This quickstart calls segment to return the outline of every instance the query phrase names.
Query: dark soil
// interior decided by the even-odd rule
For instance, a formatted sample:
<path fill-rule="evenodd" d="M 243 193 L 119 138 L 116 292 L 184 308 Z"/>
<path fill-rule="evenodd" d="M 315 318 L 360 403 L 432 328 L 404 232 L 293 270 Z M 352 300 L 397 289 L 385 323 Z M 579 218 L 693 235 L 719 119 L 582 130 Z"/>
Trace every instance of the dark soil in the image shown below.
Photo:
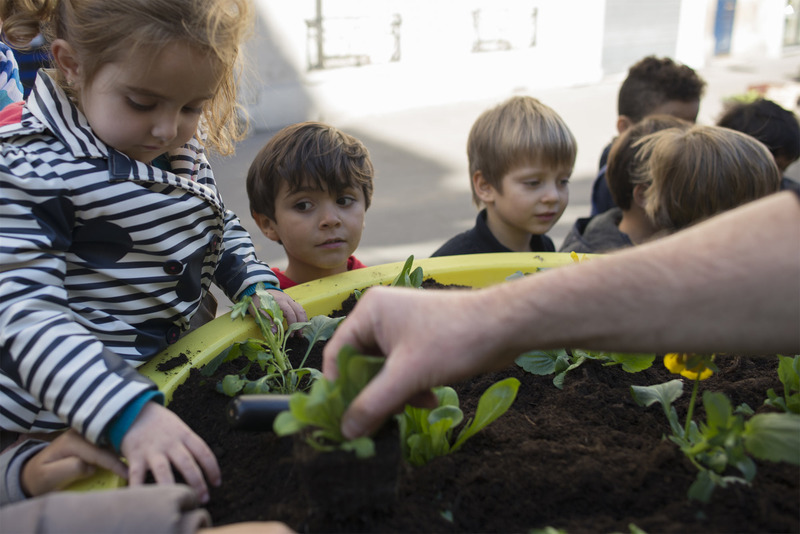
<path fill-rule="evenodd" d="M 673 443 L 663 437 L 670 429 L 660 406 L 640 407 L 632 399 L 629 386 L 658 384 L 676 378 L 665 369 L 658 358 L 652 368 L 635 374 L 589 361 L 567 375 L 563 390 L 556 389 L 551 378 L 531 375 L 516 366 L 455 385 L 466 417 L 472 416 L 479 396 L 494 382 L 511 375 L 521 380 L 517 400 L 508 412 L 470 440 L 459 451 L 417 469 L 400 463 L 391 475 L 349 466 L 326 485 L 308 481 L 308 467 L 295 457 L 293 438 L 278 438 L 270 432 L 231 431 L 225 419 L 225 408 L 230 399 L 215 392 L 212 383 L 195 370 L 169 406 L 211 445 L 222 467 L 223 485 L 212 490 L 209 510 L 216 525 L 255 520 L 280 520 L 299 532 L 521 532 L 552 526 L 570 532 L 629 532 L 632 524 L 650 533 L 800 532 L 800 470 L 795 466 L 757 461 L 758 471 L 753 486 L 738 485 L 716 490 L 709 505 L 689 501 L 685 495 L 697 472 Z M 701 383 L 701 388 L 724 392 L 735 405 L 746 403 L 759 412 L 769 387 L 781 391 L 775 358 L 744 358 L 727 356 L 718 358 L 719 373 Z M 348 506 L 338 499 L 353 503 L 353 487 L 374 496 L 366 505 Z M 692 385 L 687 380 L 683 396 L 675 405 L 683 419 Z M 298 340 L 293 354 L 303 355 L 306 341 Z M 396 475 L 396 486 L 386 493 L 384 482 Z M 313 351 L 311 365 L 320 365 L 320 350 Z M 697 417 L 705 417 L 701 405 Z"/>

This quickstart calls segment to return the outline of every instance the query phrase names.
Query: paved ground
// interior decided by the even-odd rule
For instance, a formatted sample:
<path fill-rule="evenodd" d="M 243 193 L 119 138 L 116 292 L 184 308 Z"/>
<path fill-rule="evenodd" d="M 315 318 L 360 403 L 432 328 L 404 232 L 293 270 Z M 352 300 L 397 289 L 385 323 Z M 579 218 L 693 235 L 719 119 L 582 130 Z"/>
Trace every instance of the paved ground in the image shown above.
<path fill-rule="evenodd" d="M 366 217 L 366 227 L 356 256 L 369 265 L 402 261 L 411 254 L 420 258 L 428 256 L 448 238 L 472 226 L 477 211 L 471 204 L 465 147 L 468 132 L 473 122 L 482 111 L 514 94 L 530 94 L 555 109 L 572 129 L 580 148 L 570 187 L 570 204 L 561 219 L 549 234 L 558 247 L 576 218 L 588 215 L 591 184 L 595 176 L 599 154 L 615 133 L 617 91 L 624 75 L 617 75 L 588 86 L 534 90 L 516 89 L 487 100 L 461 102 L 389 113 L 355 117 L 337 122 L 336 126 L 361 139 L 370 151 L 376 170 L 374 199 Z M 800 51 L 793 51 L 780 59 L 751 62 L 716 59 L 699 72 L 708 83 L 698 119 L 698 123 L 711 124 L 721 114 L 723 97 L 745 92 L 748 87 L 759 84 L 789 84 L 800 75 Z M 235 157 L 212 160 L 218 182 L 227 206 L 238 214 L 253 237 L 260 258 L 279 268 L 286 267 L 282 248 L 261 235 L 250 216 L 244 181 L 250 161 L 273 132 L 258 132 L 239 144 Z M 221 312 L 228 311 L 229 302 L 218 294 Z M 800 165 L 795 164 L 788 173 L 800 180 Z"/>

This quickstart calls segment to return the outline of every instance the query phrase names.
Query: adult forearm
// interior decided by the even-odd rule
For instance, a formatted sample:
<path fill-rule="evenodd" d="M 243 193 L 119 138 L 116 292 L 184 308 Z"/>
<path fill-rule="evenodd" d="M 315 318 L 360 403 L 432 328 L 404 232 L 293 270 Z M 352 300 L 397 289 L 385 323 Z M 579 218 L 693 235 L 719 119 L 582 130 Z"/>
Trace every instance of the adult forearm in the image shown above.
<path fill-rule="evenodd" d="M 556 269 L 498 288 L 493 298 L 507 303 L 497 307 L 499 328 L 515 331 L 520 344 L 516 347 L 543 348 L 574 347 L 628 351 L 735 351 L 741 353 L 800 352 L 800 202 L 792 194 L 781 194 L 753 203 L 662 240 L 573 266 Z"/>

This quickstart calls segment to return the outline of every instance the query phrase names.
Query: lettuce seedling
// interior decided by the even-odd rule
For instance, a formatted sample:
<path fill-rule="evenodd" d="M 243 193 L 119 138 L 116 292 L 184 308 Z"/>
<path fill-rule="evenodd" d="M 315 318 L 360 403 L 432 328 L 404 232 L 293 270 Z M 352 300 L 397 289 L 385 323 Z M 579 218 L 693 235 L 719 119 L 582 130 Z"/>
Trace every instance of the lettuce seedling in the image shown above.
<path fill-rule="evenodd" d="M 779 362 L 778 369 L 778 376 L 783 386 L 783 396 L 778 395 L 771 387 L 767 392 L 768 397 L 764 402 L 764 404 L 783 411 L 800 414 L 800 354 L 793 357 L 778 355 Z"/>
<path fill-rule="evenodd" d="M 323 377 L 315 380 L 308 392 L 297 392 L 291 395 L 289 401 L 289 410 L 279 413 L 273 424 L 273 431 L 280 436 L 287 436 L 298 432 L 308 427 L 312 429 L 307 438 L 308 444 L 319 450 L 327 451 L 339 449 L 354 452 L 358 458 L 372 457 L 375 453 L 374 441 L 368 436 L 346 441 L 340 430 L 342 416 L 351 402 L 381 368 L 385 359 L 358 354 L 352 347 L 346 346 L 340 350 L 337 361 L 340 376 L 333 382 Z"/>
<path fill-rule="evenodd" d="M 401 270 L 395 278 L 389 285 L 392 287 L 406 287 L 420 289 L 423 281 L 424 275 L 422 267 L 418 267 L 412 271 L 411 269 L 414 260 L 414 256 L 410 255 L 405 262 Z M 356 289 L 354 292 L 355 300 L 359 300 L 368 287 L 362 290 Z"/>
<path fill-rule="evenodd" d="M 734 410 L 729 399 L 722 393 L 705 391 L 702 396 L 707 421 L 697 424 L 692 418 L 693 408 L 699 377 L 694 382 L 694 388 L 688 411 L 685 425 L 681 425 L 673 403 L 683 393 L 683 382 L 678 379 L 652 386 L 630 386 L 635 402 L 644 407 L 659 402 L 669 422 L 672 433 L 668 438 L 678 445 L 683 453 L 698 470 L 696 479 L 688 490 L 688 498 L 708 503 L 716 487 L 725 487 L 733 483 L 750 484 L 756 475 L 756 464 L 750 457 L 777 462 L 785 461 L 800 466 L 800 415 L 789 413 L 772 413 L 756 414 L 746 420 L 743 414 L 752 413 L 747 408 Z"/>
<path fill-rule="evenodd" d="M 465 441 L 506 412 L 515 400 L 520 382 L 515 378 L 508 378 L 492 385 L 483 393 L 479 400 L 474 420 L 468 421 L 453 440 L 453 432 L 463 420 L 463 413 L 459 406 L 458 395 L 453 388 L 446 386 L 433 389 L 439 400 L 439 406 L 434 409 L 419 408 L 407 405 L 403 413 L 397 416 L 399 425 L 404 458 L 411 464 L 418 466 L 425 465 L 434 458 L 457 451 Z"/>
<path fill-rule="evenodd" d="M 558 389 L 563 389 L 563 384 L 567 373 L 577 368 L 587 360 L 597 360 L 603 362 L 603 365 L 621 365 L 626 372 L 632 373 L 642 371 L 652 366 L 656 356 L 652 353 L 624 353 L 575 349 L 569 352 L 563 348 L 549 351 L 534 350 L 523 354 L 514 361 L 526 371 L 536 375 L 554 375 L 553 383 Z"/>
<path fill-rule="evenodd" d="M 248 362 L 239 373 L 225 376 L 217 386 L 218 391 L 229 396 L 234 396 L 240 393 L 249 394 L 260 394 L 273 393 L 288 394 L 307 387 L 322 374 L 318 369 L 303 367 L 314 345 L 318 342 L 328 340 L 344 317 L 332 318 L 323 315 L 312 317 L 311 321 L 294 323 L 286 329 L 284 325 L 284 317 L 279 305 L 271 294 L 260 283 L 256 293 L 259 299 L 260 310 L 255 319 L 263 336 L 263 340 L 251 338 L 239 343 L 234 344 L 222 352 L 204 367 L 202 373 L 206 376 L 211 376 L 222 363 L 234 360 L 240 356 L 245 356 Z M 305 354 L 298 368 L 294 368 L 289 358 L 286 346 L 289 336 L 298 329 L 309 343 Z M 249 296 L 245 296 L 233 308 L 232 319 L 242 319 L 248 315 L 248 310 L 255 301 Z M 263 373 L 258 379 L 250 380 L 245 377 L 253 364 L 258 365 Z M 309 380 L 303 381 L 306 376 Z"/>

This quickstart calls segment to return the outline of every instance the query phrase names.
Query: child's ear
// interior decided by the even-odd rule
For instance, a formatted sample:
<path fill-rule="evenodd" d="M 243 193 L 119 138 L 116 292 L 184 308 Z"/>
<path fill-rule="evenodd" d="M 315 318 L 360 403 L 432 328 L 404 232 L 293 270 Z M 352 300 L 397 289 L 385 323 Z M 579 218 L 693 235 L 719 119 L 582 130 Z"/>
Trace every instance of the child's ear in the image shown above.
<path fill-rule="evenodd" d="M 619 115 L 617 121 L 617 125 L 616 125 L 618 133 L 621 134 L 631 127 L 635 123 L 630 118 L 624 115 Z"/>
<path fill-rule="evenodd" d="M 281 243 L 280 238 L 276 230 L 276 226 L 275 222 L 265 215 L 255 212 L 251 212 L 252 216 L 262 232 L 267 238 L 280 244 Z"/>
<path fill-rule="evenodd" d="M 81 71 L 78 59 L 74 49 L 68 42 L 62 39 L 55 39 L 51 46 L 51 53 L 55 63 L 64 76 L 67 82 L 71 85 L 78 83 L 81 79 Z"/>
<path fill-rule="evenodd" d="M 640 184 L 635 185 L 633 189 L 633 202 L 642 209 L 644 210 L 646 205 L 646 192 L 648 188 L 648 184 Z"/>
<path fill-rule="evenodd" d="M 473 186 L 476 196 L 480 199 L 482 203 L 486 204 L 493 202 L 496 191 L 495 189 L 485 178 L 481 170 L 477 170 L 472 177 Z"/>

